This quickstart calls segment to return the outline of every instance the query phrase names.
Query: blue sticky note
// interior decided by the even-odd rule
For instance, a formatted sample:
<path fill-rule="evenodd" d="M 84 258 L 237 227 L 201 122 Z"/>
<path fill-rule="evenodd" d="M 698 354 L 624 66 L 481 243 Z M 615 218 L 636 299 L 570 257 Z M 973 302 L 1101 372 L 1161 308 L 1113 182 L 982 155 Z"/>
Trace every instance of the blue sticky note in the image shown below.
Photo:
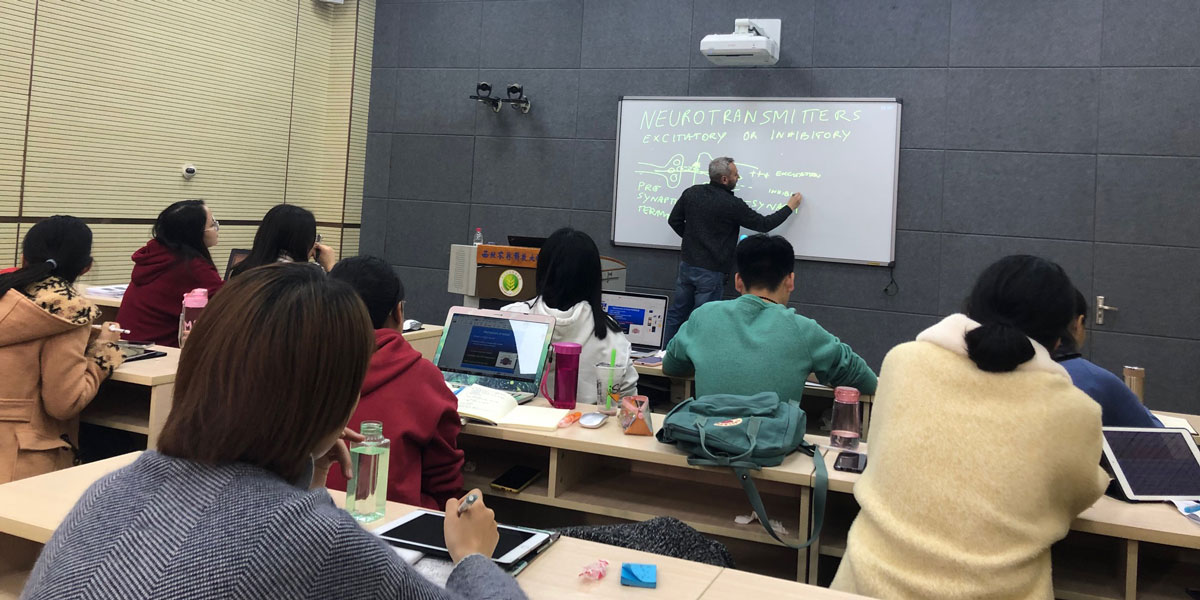
<path fill-rule="evenodd" d="M 657 582 L 657 570 L 656 565 L 652 564 L 622 563 L 621 572 L 621 584 L 627 586 L 649 588 L 656 588 Z"/>

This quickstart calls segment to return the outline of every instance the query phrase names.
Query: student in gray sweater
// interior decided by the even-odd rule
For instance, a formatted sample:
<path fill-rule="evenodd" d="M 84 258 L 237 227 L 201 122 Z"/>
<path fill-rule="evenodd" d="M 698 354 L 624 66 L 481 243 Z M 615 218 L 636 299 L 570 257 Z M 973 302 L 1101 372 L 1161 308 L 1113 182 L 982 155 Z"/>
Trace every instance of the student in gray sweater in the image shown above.
<path fill-rule="evenodd" d="M 227 285 L 206 309 L 184 348 L 176 381 L 174 404 L 159 441 L 159 452 L 146 452 L 132 464 L 101 479 L 88 490 L 44 548 L 21 596 L 29 600 L 91 598 L 188 599 L 233 598 L 524 599 L 516 582 L 488 559 L 499 541 L 493 513 L 478 501 L 459 518 L 456 499 L 448 500 L 445 533 L 448 548 L 456 566 L 444 590 L 410 569 L 391 549 L 333 504 L 323 485 L 329 466 L 337 460 L 345 471 L 350 461 L 343 439 L 357 435 L 343 429 L 354 408 L 374 344 L 371 322 L 356 292 L 309 265 L 277 263 L 249 271 Z"/>

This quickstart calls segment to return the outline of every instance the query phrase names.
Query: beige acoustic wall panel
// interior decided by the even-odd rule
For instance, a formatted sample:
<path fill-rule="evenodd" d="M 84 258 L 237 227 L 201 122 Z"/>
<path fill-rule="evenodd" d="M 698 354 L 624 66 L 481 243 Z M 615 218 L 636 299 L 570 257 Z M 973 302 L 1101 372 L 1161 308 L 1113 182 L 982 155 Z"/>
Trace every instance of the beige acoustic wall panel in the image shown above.
<path fill-rule="evenodd" d="M 295 83 L 292 102 L 291 127 L 287 175 L 287 201 L 312 210 L 319 222 L 340 224 L 344 208 L 346 156 L 353 63 L 354 32 L 357 6 L 355 0 L 348 0 L 345 4 L 337 5 L 314 2 L 301 2 L 299 9 L 299 28 L 296 50 Z"/>
<path fill-rule="evenodd" d="M 238 2 L 122 0 L 103 2 L 43 1 L 39 4 L 25 186 L 24 215 L 39 216 L 65 212 L 95 218 L 152 218 L 170 202 L 185 198 L 203 198 L 226 219 L 260 219 L 266 208 L 283 200 L 296 28 L 297 3 L 277 1 Z M 195 164 L 199 173 L 189 182 L 179 172 L 185 163 Z"/>
<path fill-rule="evenodd" d="M 6 223 L 0 222 L 0 269 L 5 269 L 11 267 L 16 266 L 19 259 L 18 241 L 18 225 L 15 223 Z"/>
<path fill-rule="evenodd" d="M 0 0 L 0 222 L 5 217 L 16 217 L 18 213 L 32 51 L 35 13 L 35 1 Z M 15 234 L 15 226 L 11 235 L 0 234 L 0 265 L 9 266 L 16 248 L 11 244 Z"/>
<path fill-rule="evenodd" d="M 361 0 L 358 5 L 358 14 L 355 44 L 353 94 L 351 102 L 349 145 L 347 155 L 346 197 L 343 223 L 348 224 L 361 224 L 365 155 L 369 103 L 375 9 L 375 3 L 370 0 Z M 359 230 L 353 228 L 354 249 L 357 250 Z"/>

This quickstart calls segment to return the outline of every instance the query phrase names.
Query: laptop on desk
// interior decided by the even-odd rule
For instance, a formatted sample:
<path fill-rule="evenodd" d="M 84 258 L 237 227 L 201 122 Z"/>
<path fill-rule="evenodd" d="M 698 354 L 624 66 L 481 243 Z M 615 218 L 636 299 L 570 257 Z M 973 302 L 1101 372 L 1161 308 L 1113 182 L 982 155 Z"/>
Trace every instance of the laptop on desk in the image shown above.
<path fill-rule="evenodd" d="M 456 391 L 473 384 L 511 393 L 520 404 L 536 397 L 543 376 L 554 325 L 554 317 L 461 307 L 452 307 L 449 312 L 434 359 L 449 387 Z"/>
<path fill-rule="evenodd" d="M 619 325 L 631 344 L 634 358 L 638 358 L 652 355 L 662 350 L 663 344 L 665 317 L 667 309 L 668 298 L 664 296 L 626 292 L 616 292 L 604 291 L 601 298 L 601 306 Z"/>

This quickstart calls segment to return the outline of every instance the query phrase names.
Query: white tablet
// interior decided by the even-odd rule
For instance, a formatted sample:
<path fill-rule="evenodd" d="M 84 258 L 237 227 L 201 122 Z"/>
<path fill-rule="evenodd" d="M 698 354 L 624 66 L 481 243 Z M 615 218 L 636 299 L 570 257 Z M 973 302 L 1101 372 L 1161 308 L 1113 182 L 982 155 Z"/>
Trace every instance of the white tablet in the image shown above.
<path fill-rule="evenodd" d="M 1140 501 L 1200 500 L 1200 453 L 1190 434 L 1184 429 L 1103 427 L 1103 451 L 1106 464 L 1128 499 Z"/>
<path fill-rule="evenodd" d="M 386 524 L 376 529 L 375 533 L 390 544 L 403 548 L 417 550 L 426 554 L 449 558 L 444 539 L 444 514 L 426 510 L 416 510 L 401 518 Z M 545 543 L 549 537 L 548 533 L 515 527 L 499 525 L 499 542 L 491 559 L 503 568 L 510 568 Z"/>

